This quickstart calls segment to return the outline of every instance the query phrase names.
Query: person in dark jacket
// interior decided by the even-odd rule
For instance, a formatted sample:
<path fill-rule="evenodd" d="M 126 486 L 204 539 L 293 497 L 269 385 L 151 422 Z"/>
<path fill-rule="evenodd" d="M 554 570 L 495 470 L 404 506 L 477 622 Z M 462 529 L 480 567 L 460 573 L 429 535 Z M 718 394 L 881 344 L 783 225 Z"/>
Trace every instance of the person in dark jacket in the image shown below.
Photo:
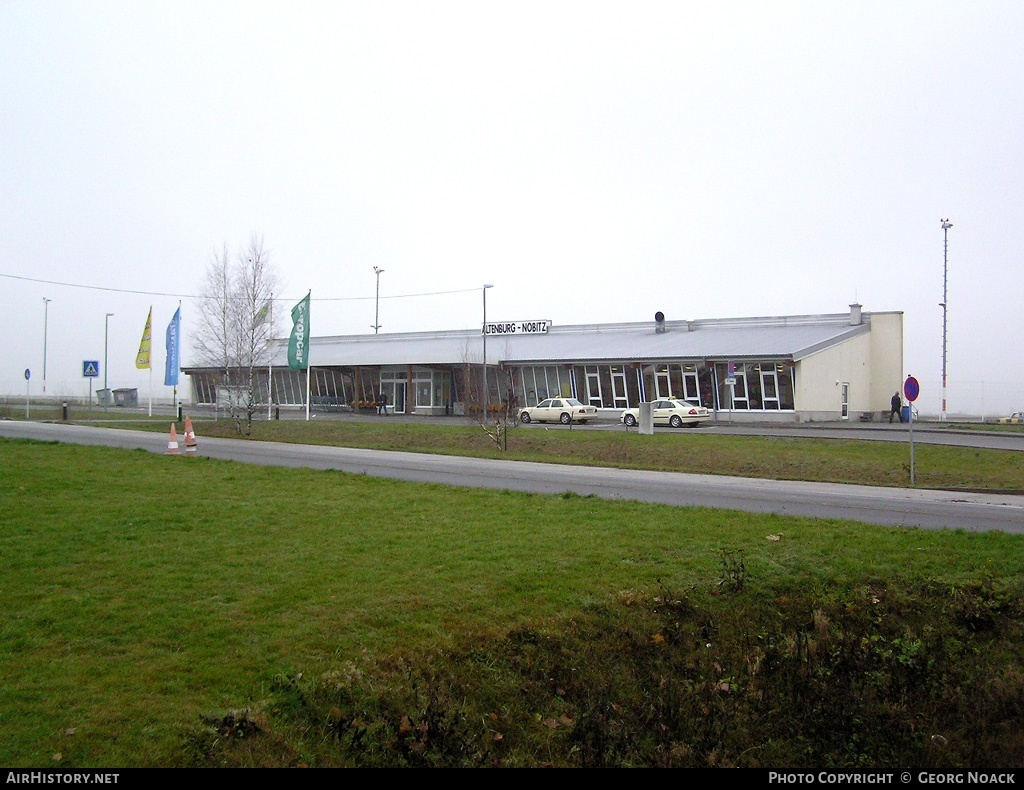
<path fill-rule="evenodd" d="M 896 417 L 897 421 L 902 422 L 902 400 L 898 392 L 895 392 L 891 400 L 891 409 L 889 417 L 889 423 L 892 424 L 894 415 Z"/>

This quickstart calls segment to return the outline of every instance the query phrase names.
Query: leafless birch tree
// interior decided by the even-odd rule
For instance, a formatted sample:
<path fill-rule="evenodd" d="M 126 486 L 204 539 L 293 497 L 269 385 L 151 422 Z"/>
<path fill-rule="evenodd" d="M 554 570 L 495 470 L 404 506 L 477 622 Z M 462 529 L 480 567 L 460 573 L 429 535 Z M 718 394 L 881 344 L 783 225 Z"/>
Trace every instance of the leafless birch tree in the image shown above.
<path fill-rule="evenodd" d="M 221 385 L 218 389 L 218 401 L 224 394 L 231 417 L 240 431 L 250 434 L 253 417 L 260 399 L 258 370 L 269 362 L 275 319 L 272 304 L 273 293 L 278 286 L 278 276 L 261 238 L 253 233 L 249 243 L 232 263 L 226 246 L 210 260 L 200 292 L 198 326 L 193 338 L 193 349 L 200 365 L 218 369 L 221 373 Z"/>

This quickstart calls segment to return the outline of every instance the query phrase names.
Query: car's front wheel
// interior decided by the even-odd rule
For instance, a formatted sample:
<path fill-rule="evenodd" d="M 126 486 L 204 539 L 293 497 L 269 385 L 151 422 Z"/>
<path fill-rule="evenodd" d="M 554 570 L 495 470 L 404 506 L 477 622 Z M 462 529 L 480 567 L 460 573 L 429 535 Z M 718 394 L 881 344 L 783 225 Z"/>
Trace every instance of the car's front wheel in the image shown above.
<path fill-rule="evenodd" d="M 680 428 L 682 425 L 682 421 L 680 415 L 672 415 L 669 422 L 671 427 L 676 428 Z"/>
<path fill-rule="evenodd" d="M 635 417 L 631 414 L 627 414 L 624 419 L 625 425 L 629 427 L 634 427 L 637 425 L 637 421 Z"/>
<path fill-rule="evenodd" d="M 530 424 L 531 420 L 530 414 L 527 412 L 523 412 L 520 417 L 520 421 L 525 424 Z"/>
<path fill-rule="evenodd" d="M 562 413 L 559 419 L 562 425 L 569 425 L 571 422 L 571 416 L 567 413 Z"/>

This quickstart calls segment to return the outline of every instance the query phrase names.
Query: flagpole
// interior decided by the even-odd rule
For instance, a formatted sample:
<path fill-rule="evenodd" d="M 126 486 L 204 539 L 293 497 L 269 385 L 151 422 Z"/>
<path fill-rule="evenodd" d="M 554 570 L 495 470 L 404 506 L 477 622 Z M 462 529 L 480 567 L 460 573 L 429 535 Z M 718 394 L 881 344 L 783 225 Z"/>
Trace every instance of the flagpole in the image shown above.
<path fill-rule="evenodd" d="M 269 311 L 270 321 L 270 335 L 268 345 L 270 352 L 268 356 L 268 423 L 272 417 L 272 404 L 273 400 L 272 393 L 272 384 L 273 352 L 272 348 L 273 332 L 273 292 L 270 295 L 270 307 Z"/>
<path fill-rule="evenodd" d="M 152 400 L 153 396 L 152 371 L 152 333 L 151 329 L 152 315 L 152 306 L 151 304 L 148 314 L 135 364 L 137 369 L 149 369 L 149 416 L 152 417 Z"/>
<path fill-rule="evenodd" d="M 178 413 L 177 392 L 177 370 L 175 370 L 175 382 L 172 391 L 172 408 L 175 420 L 177 420 Z M 178 310 L 179 322 L 176 331 L 176 356 L 180 354 L 180 345 L 181 341 L 180 330 L 180 313 L 181 301 L 179 300 Z M 175 365 L 176 369 L 180 361 L 180 356 Z"/>
<path fill-rule="evenodd" d="M 306 384 L 306 421 L 309 421 L 310 417 L 310 402 L 311 398 L 310 387 L 310 377 L 311 365 L 310 361 L 311 341 L 306 348 L 306 369 L 307 373 Z M 307 313 L 307 332 L 308 334 L 309 321 L 308 310 Z M 307 300 L 309 300 L 311 296 L 311 290 L 307 295 Z"/>
<path fill-rule="evenodd" d="M 180 317 L 181 301 L 179 300 L 178 307 L 165 333 L 165 343 L 167 354 L 167 359 L 165 365 L 164 386 L 172 386 L 172 407 L 176 420 L 178 416 L 177 389 L 178 379 L 178 368 L 180 364 L 180 350 L 181 340 Z"/>
<path fill-rule="evenodd" d="M 288 346 L 288 365 L 290 370 L 298 371 L 306 368 L 306 400 L 305 404 L 306 420 L 310 420 L 310 365 L 309 354 L 310 350 L 309 309 L 311 294 L 311 290 L 305 298 L 293 307 L 291 313 L 293 324 L 289 337 Z"/>

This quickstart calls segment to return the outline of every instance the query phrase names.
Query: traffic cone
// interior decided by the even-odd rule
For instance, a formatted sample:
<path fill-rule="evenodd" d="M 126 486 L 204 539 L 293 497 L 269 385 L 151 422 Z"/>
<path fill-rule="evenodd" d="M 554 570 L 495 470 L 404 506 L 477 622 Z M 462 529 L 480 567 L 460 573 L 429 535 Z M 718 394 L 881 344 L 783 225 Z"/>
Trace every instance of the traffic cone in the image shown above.
<path fill-rule="evenodd" d="M 197 454 L 197 443 L 191 422 L 190 417 L 186 416 L 185 423 L 185 449 L 186 455 L 193 455 Z"/>
<path fill-rule="evenodd" d="M 175 424 L 172 422 L 170 430 L 170 435 L 168 443 L 167 455 L 179 455 L 179 447 Z"/>

